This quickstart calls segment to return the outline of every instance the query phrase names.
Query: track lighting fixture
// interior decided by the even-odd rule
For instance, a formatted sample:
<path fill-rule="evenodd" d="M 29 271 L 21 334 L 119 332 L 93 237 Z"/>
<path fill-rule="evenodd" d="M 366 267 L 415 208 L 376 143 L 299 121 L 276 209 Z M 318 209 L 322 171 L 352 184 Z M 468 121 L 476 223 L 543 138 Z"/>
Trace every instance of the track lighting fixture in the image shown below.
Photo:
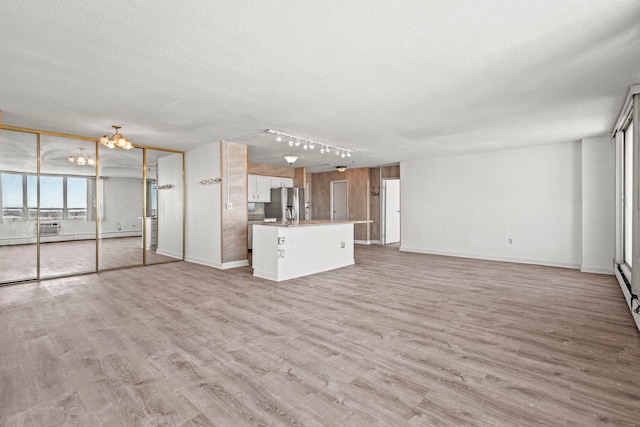
<path fill-rule="evenodd" d="M 320 148 L 320 154 L 328 154 L 333 152 L 338 156 L 342 156 L 340 158 L 351 157 L 353 152 L 352 150 L 328 144 L 321 144 L 315 141 L 299 137 L 270 129 L 266 129 L 265 132 L 276 135 L 276 139 L 278 142 L 282 141 L 282 137 L 288 138 L 288 145 L 291 146 L 301 147 L 305 150 L 309 149 L 314 150 L 316 143 Z"/>

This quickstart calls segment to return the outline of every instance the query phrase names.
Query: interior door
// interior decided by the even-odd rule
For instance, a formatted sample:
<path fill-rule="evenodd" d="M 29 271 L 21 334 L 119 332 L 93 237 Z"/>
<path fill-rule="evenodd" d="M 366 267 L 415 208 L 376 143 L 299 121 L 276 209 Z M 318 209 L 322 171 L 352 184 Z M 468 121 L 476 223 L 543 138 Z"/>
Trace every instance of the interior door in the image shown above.
<path fill-rule="evenodd" d="M 384 224 L 383 243 L 385 244 L 396 243 L 400 241 L 400 179 L 388 179 L 383 181 L 384 193 Z"/>
<path fill-rule="evenodd" d="M 348 220 L 348 181 L 331 181 L 331 220 Z"/>

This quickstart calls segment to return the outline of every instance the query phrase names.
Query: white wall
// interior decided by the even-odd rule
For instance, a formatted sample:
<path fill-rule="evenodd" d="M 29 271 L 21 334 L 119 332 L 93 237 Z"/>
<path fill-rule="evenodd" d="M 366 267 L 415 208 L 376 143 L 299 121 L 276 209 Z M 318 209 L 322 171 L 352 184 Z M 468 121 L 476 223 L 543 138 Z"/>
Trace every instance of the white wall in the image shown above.
<path fill-rule="evenodd" d="M 581 271 L 589 272 L 613 274 L 613 263 L 615 240 L 615 146 L 610 137 L 582 139 L 582 260 Z"/>
<path fill-rule="evenodd" d="M 580 268 L 582 255 L 581 170 L 581 144 L 575 142 L 460 156 L 407 161 L 401 163 L 401 250 L 408 251 L 522 262 Z"/>
<path fill-rule="evenodd" d="M 105 204 L 105 213 L 104 221 L 99 222 L 100 236 L 105 237 L 138 236 L 142 236 L 142 219 L 143 187 L 141 178 L 116 178 L 110 177 L 103 180 L 103 188 Z"/>
<path fill-rule="evenodd" d="M 159 189 L 157 194 L 158 212 L 158 241 L 157 252 L 161 254 L 181 259 L 183 254 L 183 232 L 182 159 L 182 155 L 177 153 L 167 156 L 158 158 L 157 163 L 157 186 L 171 184 L 171 188 L 163 189 Z"/>
<path fill-rule="evenodd" d="M 221 268 L 222 264 L 221 245 L 221 183 L 203 185 L 199 182 L 205 179 L 220 178 L 220 142 L 213 142 L 186 152 L 185 160 L 186 241 L 185 259 L 189 261 Z"/>

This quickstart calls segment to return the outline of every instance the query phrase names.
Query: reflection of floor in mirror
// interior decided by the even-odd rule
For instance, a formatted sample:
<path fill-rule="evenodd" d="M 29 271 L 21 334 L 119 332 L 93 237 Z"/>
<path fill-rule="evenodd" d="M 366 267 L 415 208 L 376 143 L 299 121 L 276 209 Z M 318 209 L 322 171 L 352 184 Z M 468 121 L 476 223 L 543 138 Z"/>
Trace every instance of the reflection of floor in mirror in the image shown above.
<path fill-rule="evenodd" d="M 77 240 L 62 242 L 44 243 L 40 244 L 41 257 L 41 278 L 74 273 L 95 271 L 95 255 L 96 245 L 94 240 Z M 0 246 L 0 283 L 35 278 L 36 274 L 36 244 L 28 245 Z M 126 237 L 122 238 L 111 238 L 101 240 L 99 245 L 100 257 L 99 264 L 101 270 L 142 264 L 143 256 L 140 237 Z M 147 253 L 147 264 L 152 264 L 175 261 L 175 258 L 158 254 L 150 249 Z"/>

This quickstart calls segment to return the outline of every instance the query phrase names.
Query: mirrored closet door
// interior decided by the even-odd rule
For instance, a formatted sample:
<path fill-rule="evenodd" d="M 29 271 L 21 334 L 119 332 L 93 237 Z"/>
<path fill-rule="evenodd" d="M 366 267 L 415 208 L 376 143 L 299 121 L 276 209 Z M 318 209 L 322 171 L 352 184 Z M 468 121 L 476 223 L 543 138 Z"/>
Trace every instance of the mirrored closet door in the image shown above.
<path fill-rule="evenodd" d="M 0 283 L 37 279 L 37 185 L 38 134 L 1 130 L 0 135 L 0 209 L 1 213 L 0 222 Z"/>
<path fill-rule="evenodd" d="M 95 142 L 76 140 L 45 135 L 40 136 L 40 207 L 38 211 L 40 238 L 40 278 L 92 272 L 96 271 L 96 233 L 95 188 L 96 163 Z"/>
<path fill-rule="evenodd" d="M 107 148 L 86 137 L 0 125 L 0 269 L 0 285 L 43 278 L 60 277 L 119 268 L 184 260 L 184 153 L 144 147 L 135 147 L 129 150 Z"/>
<path fill-rule="evenodd" d="M 135 148 L 129 150 L 101 148 L 99 149 L 98 166 L 97 198 L 99 240 L 98 251 L 99 257 L 98 268 L 102 270 L 143 265 L 143 149 Z"/>

